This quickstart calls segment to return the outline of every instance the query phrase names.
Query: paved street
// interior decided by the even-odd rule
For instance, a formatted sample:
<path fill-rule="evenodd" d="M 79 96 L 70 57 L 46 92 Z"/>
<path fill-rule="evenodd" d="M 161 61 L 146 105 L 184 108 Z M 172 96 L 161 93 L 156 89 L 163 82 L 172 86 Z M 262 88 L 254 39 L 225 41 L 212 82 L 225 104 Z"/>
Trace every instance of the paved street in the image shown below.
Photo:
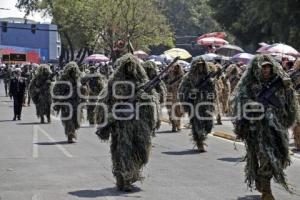
<path fill-rule="evenodd" d="M 259 199 L 259 193 L 249 191 L 244 183 L 244 162 L 240 162 L 244 153 L 244 146 L 236 142 L 236 150 L 234 142 L 210 135 L 207 142 L 207 153 L 201 154 L 194 150 L 189 129 L 184 129 L 179 133 L 170 133 L 171 126 L 164 122 L 153 141 L 153 147 L 150 161 L 144 170 L 145 182 L 134 184 L 137 186 L 132 193 L 121 193 L 116 190 L 114 177 L 111 172 L 111 164 L 109 148 L 109 143 L 100 142 L 94 133 L 94 128 L 82 127 L 79 131 L 77 144 L 67 144 L 60 120 L 54 119 L 52 124 L 41 125 L 35 115 L 35 106 L 24 107 L 22 121 L 12 121 L 13 113 L 12 101 L 8 97 L 4 97 L 3 83 L 0 87 L 0 200 L 37 200 L 96 199 L 120 199 L 189 200 L 250 200 Z M 291 195 L 284 191 L 279 185 L 273 184 L 274 193 L 278 200 L 300 200 L 300 159 L 293 157 L 293 162 L 287 171 L 288 179 L 296 194 Z M 215 128 L 225 131 L 231 127 L 228 123 L 222 127 Z"/>

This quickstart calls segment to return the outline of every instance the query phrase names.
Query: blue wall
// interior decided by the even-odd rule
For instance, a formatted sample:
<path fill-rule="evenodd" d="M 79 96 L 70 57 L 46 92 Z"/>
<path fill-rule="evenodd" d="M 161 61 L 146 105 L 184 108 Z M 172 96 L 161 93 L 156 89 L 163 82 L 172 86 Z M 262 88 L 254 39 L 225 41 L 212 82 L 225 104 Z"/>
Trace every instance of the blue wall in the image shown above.
<path fill-rule="evenodd" d="M 53 32 L 37 30 L 34 35 L 31 31 L 31 24 L 13 23 L 8 23 L 7 28 L 7 32 L 0 32 L 0 45 L 12 46 L 32 48 L 36 49 L 40 49 L 41 62 L 47 62 L 50 60 L 57 60 L 58 55 L 57 54 L 57 46 L 61 44 L 57 40 L 57 32 Z M 48 24 L 36 24 L 37 29 L 53 30 L 57 30 L 57 26 Z M 16 29 L 12 27 L 23 28 L 29 28 L 27 29 Z M 45 58 L 45 60 L 42 59 Z"/>

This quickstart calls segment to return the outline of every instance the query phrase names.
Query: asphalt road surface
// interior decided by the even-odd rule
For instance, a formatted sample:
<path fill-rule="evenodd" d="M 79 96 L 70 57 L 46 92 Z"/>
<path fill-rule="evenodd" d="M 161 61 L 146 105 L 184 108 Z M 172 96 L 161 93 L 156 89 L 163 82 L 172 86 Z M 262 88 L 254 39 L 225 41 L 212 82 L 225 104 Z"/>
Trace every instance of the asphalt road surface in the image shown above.
<path fill-rule="evenodd" d="M 244 174 L 243 170 L 245 164 L 242 160 L 244 153 L 244 145 L 236 143 L 210 135 L 207 141 L 207 153 L 199 154 L 194 148 L 191 138 L 189 129 L 184 129 L 178 133 L 170 133 L 171 128 L 169 124 L 163 123 L 161 129 L 157 131 L 156 137 L 152 141 L 153 147 L 149 163 L 144 169 L 145 181 L 136 183 L 133 193 L 123 193 L 116 190 L 114 177 L 111 172 L 111 165 L 109 143 L 100 142 L 94 133 L 95 129 L 84 125 L 79 131 L 77 144 L 67 144 L 62 125 L 60 121 L 54 118 L 51 124 L 45 124 L 41 125 L 35 115 L 35 106 L 24 107 L 22 121 L 11 121 L 13 117 L 13 111 L 12 102 L 8 97 L 4 97 L 3 83 L 0 87 L 0 200 L 33 200 L 104 199 L 111 200 L 118 199 L 189 200 L 250 200 L 259 199 L 259 193 L 249 191 L 244 181 Z M 290 195 L 279 186 L 273 183 L 272 187 L 277 200 L 300 200 L 300 160 L 293 157 L 293 164 L 287 169 L 288 181 L 294 189 L 295 195 Z"/>

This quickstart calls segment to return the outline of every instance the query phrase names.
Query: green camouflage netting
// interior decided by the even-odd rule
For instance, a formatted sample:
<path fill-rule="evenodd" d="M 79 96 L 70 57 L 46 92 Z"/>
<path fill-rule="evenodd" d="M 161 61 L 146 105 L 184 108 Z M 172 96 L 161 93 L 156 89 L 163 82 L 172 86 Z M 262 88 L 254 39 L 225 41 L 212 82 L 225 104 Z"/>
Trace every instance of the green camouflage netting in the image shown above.
<path fill-rule="evenodd" d="M 78 110 L 79 104 L 85 102 L 85 98 L 81 98 L 77 89 L 79 89 L 82 95 L 87 95 L 87 91 L 86 87 L 83 87 L 80 82 L 81 74 L 80 70 L 75 62 L 69 62 L 65 67 L 60 77 L 59 77 L 58 81 L 65 81 L 71 84 L 71 88 L 66 84 L 59 83 L 55 83 L 53 90 L 54 95 L 59 96 L 67 96 L 71 93 L 71 97 L 62 99 L 57 98 L 53 98 L 54 103 L 68 103 L 71 105 L 72 115 L 71 119 L 66 120 L 62 120 L 62 123 L 65 129 L 65 133 L 67 136 L 75 133 L 75 132 L 80 126 L 80 121 L 82 118 L 82 110 L 81 108 L 78 115 Z M 54 108 L 58 113 L 61 112 L 61 116 L 65 118 L 69 116 L 70 110 L 68 106 L 62 105 L 55 105 Z"/>
<path fill-rule="evenodd" d="M 232 97 L 231 104 L 234 116 L 239 116 L 239 113 L 244 113 L 243 109 L 239 112 L 243 105 L 250 102 L 254 102 L 259 93 L 267 83 L 263 78 L 261 70 L 262 68 L 261 64 L 266 61 L 271 63 L 272 67 L 272 75 L 271 80 L 274 80 L 278 75 L 282 80 L 284 86 L 279 88 L 275 94 L 281 104 L 278 108 L 271 105 L 265 106 L 265 115 L 263 119 L 259 120 L 245 120 L 242 118 L 237 118 L 233 121 L 235 128 L 235 132 L 239 138 L 245 142 L 247 151 L 246 158 L 247 164 L 245 168 L 246 176 L 246 181 L 249 187 L 253 189 L 253 183 L 262 179 L 274 178 L 276 182 L 281 184 L 284 188 L 288 190 L 285 174 L 283 170 L 290 164 L 289 152 L 288 129 L 294 122 L 298 115 L 298 105 L 296 96 L 289 78 L 280 65 L 274 61 L 272 57 L 268 55 L 257 55 L 248 66 L 237 86 Z"/>
<path fill-rule="evenodd" d="M 148 94 L 138 89 L 143 85 L 149 81 L 145 71 L 138 60 L 134 56 L 127 54 L 118 60 L 119 65 L 113 77 L 109 81 L 107 86 L 102 90 L 101 94 L 106 93 L 105 98 L 100 99 L 98 103 L 102 103 L 107 107 L 109 114 L 106 116 L 102 106 L 96 106 L 96 114 L 98 123 L 102 123 L 106 118 L 110 122 L 109 127 L 101 131 L 101 139 L 107 140 L 111 134 L 111 150 L 113 166 L 113 173 L 116 178 L 131 183 L 142 179 L 141 172 L 142 167 L 148 162 L 149 155 L 151 147 L 151 134 L 156 125 L 157 119 L 156 112 L 157 114 L 158 104 L 157 93 L 153 90 Z M 117 103 L 127 102 L 129 99 L 120 99 L 113 95 L 113 84 L 119 81 L 130 81 L 135 87 L 134 91 L 137 97 L 134 103 L 136 108 L 141 103 L 149 103 L 152 105 L 145 105 L 140 107 L 139 112 L 139 120 L 134 119 L 128 120 L 117 120 L 112 117 L 112 108 Z M 119 84 L 115 86 L 115 94 L 119 95 L 128 96 L 131 94 L 132 87 L 128 84 Z M 120 106 L 117 108 L 125 108 L 124 106 Z"/>
<path fill-rule="evenodd" d="M 211 119 L 204 120 L 199 118 L 195 115 L 190 118 L 190 122 L 192 126 L 193 139 L 196 144 L 201 143 L 206 139 L 208 133 L 210 133 L 213 127 L 213 118 L 212 114 L 214 111 L 214 105 L 213 105 L 215 98 L 215 88 L 213 80 L 209 79 L 203 88 L 198 87 L 199 83 L 203 81 L 205 77 L 211 72 L 207 64 L 202 57 L 196 57 L 192 62 L 190 71 L 184 76 L 182 81 L 179 87 L 179 97 L 181 102 L 185 103 L 189 103 L 193 105 L 194 111 L 199 113 L 199 116 L 204 117 L 211 117 Z M 192 107 L 184 105 L 184 110 L 191 115 L 192 111 Z M 211 105 L 205 105 L 199 106 L 199 110 L 196 110 L 196 105 L 205 102 Z"/>
<path fill-rule="evenodd" d="M 52 73 L 49 66 L 47 65 L 40 65 L 36 70 L 34 75 L 30 83 L 29 88 L 30 95 L 33 101 L 36 106 L 36 113 L 39 118 L 45 115 L 49 117 L 50 115 L 50 111 L 52 102 L 51 91 L 52 77 Z"/>

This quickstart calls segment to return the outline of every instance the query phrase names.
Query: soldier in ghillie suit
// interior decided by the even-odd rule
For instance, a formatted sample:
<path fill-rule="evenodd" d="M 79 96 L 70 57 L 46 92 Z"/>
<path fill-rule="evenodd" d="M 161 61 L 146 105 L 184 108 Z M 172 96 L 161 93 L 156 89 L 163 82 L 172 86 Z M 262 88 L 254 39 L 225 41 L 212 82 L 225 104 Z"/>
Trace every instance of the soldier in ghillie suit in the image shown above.
<path fill-rule="evenodd" d="M 52 122 L 51 121 L 50 114 L 52 101 L 51 92 L 52 72 L 49 66 L 47 65 L 42 65 L 37 68 L 34 76 L 29 86 L 29 93 L 32 98 L 33 101 L 36 106 L 36 114 L 39 119 L 40 117 L 41 123 L 44 123 L 44 116 L 48 117 L 47 118 L 48 123 Z"/>
<path fill-rule="evenodd" d="M 109 80 L 108 84 L 102 91 L 99 96 L 106 96 L 98 101 L 104 105 L 96 107 L 97 123 L 102 124 L 107 119 L 108 123 L 103 129 L 97 129 L 97 135 L 103 140 L 108 140 L 111 134 L 111 144 L 110 148 L 112 157 L 113 169 L 113 174 L 116 179 L 116 184 L 119 190 L 129 191 L 133 188 L 131 184 L 142 179 L 141 172 L 143 166 L 145 166 L 148 161 L 151 147 L 151 134 L 156 125 L 157 119 L 157 93 L 153 90 L 147 94 L 141 87 L 149 81 L 146 73 L 137 58 L 130 54 L 126 54 L 118 60 L 119 65 L 113 77 Z M 113 111 L 113 107 L 117 105 L 116 109 L 128 109 L 128 105 L 123 105 L 127 103 L 134 106 L 133 118 L 128 119 L 124 119 L 128 113 L 121 113 L 117 111 Z M 134 100 L 130 99 L 131 93 L 135 96 Z M 104 107 L 106 107 L 108 111 L 108 115 L 105 114 Z M 120 83 L 127 80 L 128 84 Z M 146 103 L 148 105 L 139 105 L 142 103 Z M 116 117 L 120 117 L 124 120 L 116 118 Z"/>
<path fill-rule="evenodd" d="M 106 81 L 105 77 L 101 75 L 102 74 L 96 72 L 96 68 L 95 66 L 91 66 L 90 68 L 89 66 L 89 73 L 83 78 L 83 82 L 87 85 L 88 91 L 89 104 L 90 103 L 95 103 L 97 102 L 97 98 L 101 91 L 104 87 L 106 83 Z M 95 122 L 95 112 L 94 114 L 95 105 L 88 105 L 87 108 L 87 118 L 90 124 L 93 125 Z"/>
<path fill-rule="evenodd" d="M 84 102 L 84 96 L 87 95 L 87 88 L 82 86 L 80 82 L 81 73 L 76 63 L 74 62 L 69 62 L 65 67 L 61 75 L 57 81 L 65 81 L 60 83 L 55 83 L 53 90 L 55 97 L 53 97 L 53 102 L 58 104 L 54 106 L 54 110 L 58 113 L 61 112 L 62 121 L 65 131 L 69 143 L 73 143 L 77 140 L 76 130 L 80 128 L 80 124 L 83 114 L 81 108 L 79 111 L 81 113 L 77 113 L 79 104 Z M 81 93 L 82 97 L 80 97 L 78 91 L 82 92 Z M 63 82 L 69 82 L 70 86 L 66 83 Z M 62 96 L 64 98 L 58 98 Z M 68 106 L 63 104 L 68 104 Z M 70 97 L 68 98 L 69 93 Z"/>
<path fill-rule="evenodd" d="M 7 97 L 9 93 L 9 88 L 10 80 L 12 77 L 12 71 L 10 66 L 6 65 L 4 69 L 4 75 L 3 77 L 4 81 L 5 93 Z"/>
<path fill-rule="evenodd" d="M 292 73 L 290 74 L 291 76 L 292 81 L 298 97 L 298 101 L 300 101 L 300 95 L 299 97 L 300 91 L 300 59 L 297 59 L 295 63 L 294 62 L 294 67 Z M 299 122 L 298 120 L 293 129 L 294 140 L 296 149 L 299 150 L 300 150 L 300 120 Z"/>
<path fill-rule="evenodd" d="M 23 104 L 25 107 L 26 101 L 27 98 L 27 105 L 30 106 L 31 96 L 30 97 L 29 86 L 30 82 L 32 78 L 32 72 L 30 68 L 32 66 L 28 65 L 25 65 L 22 69 L 22 74 L 21 76 L 25 78 L 26 86 L 25 96 L 24 97 Z"/>
<path fill-rule="evenodd" d="M 164 105 L 165 101 L 166 101 L 167 89 L 165 84 L 162 80 L 155 88 L 155 89 L 159 96 L 159 102 L 160 108 L 158 109 L 159 111 L 158 115 L 158 119 L 156 127 L 156 129 L 159 129 L 161 124 L 160 118 L 161 114 L 161 106 Z M 151 61 L 147 61 L 143 63 L 143 66 L 150 80 L 151 80 L 157 76 L 158 74 L 157 67 L 155 63 Z M 153 132 L 153 135 L 155 135 L 155 129 Z"/>
<path fill-rule="evenodd" d="M 166 85 L 167 89 L 167 95 L 166 106 L 168 110 L 169 119 L 172 125 L 172 132 L 176 132 L 181 130 L 181 122 L 180 117 L 182 117 L 184 113 L 182 106 L 180 105 L 177 97 L 179 84 L 180 84 L 184 75 L 184 72 L 180 64 L 176 64 L 170 71 L 168 75 L 164 81 Z"/>
<path fill-rule="evenodd" d="M 233 122 L 234 126 L 234 130 L 238 138 L 245 142 L 246 150 L 246 156 L 245 158 L 247 163 L 245 168 L 246 178 L 249 187 L 253 188 L 254 181 L 258 191 L 262 193 L 262 200 L 274 200 L 271 190 L 271 179 L 274 178 L 275 182 L 279 183 L 287 190 L 289 190 L 284 170 L 290 163 L 288 133 L 288 128 L 292 126 L 298 116 L 298 105 L 294 90 L 293 90 L 291 81 L 288 76 L 279 65 L 275 62 L 271 56 L 267 55 L 259 55 L 254 58 L 247 68 L 236 89 L 231 101 L 233 108 L 235 118 Z M 244 107 L 254 111 L 245 113 Z M 257 101 L 261 104 L 252 105 Z M 265 95 L 266 93 L 273 91 L 273 93 Z M 241 117 L 239 113 L 242 113 L 243 117 Z M 260 108 L 262 112 L 259 112 Z"/>
<path fill-rule="evenodd" d="M 211 132 L 213 125 L 213 117 L 215 96 L 215 88 L 213 80 L 212 80 L 206 76 L 211 72 L 207 64 L 201 56 L 195 58 L 192 62 L 190 71 L 185 75 L 179 87 L 179 94 L 180 100 L 183 104 L 184 110 L 185 112 L 189 113 L 190 119 L 190 123 L 192 126 L 192 131 L 193 139 L 200 153 L 201 152 L 205 152 L 204 144 L 207 134 Z"/>
<path fill-rule="evenodd" d="M 221 116 L 222 112 L 223 114 L 222 103 L 222 90 L 224 86 L 223 87 L 223 83 L 219 78 L 221 77 L 216 77 L 214 78 L 213 79 L 213 83 L 215 87 L 216 94 L 215 101 L 216 107 L 215 111 L 216 121 L 216 125 L 222 125 Z M 214 72 L 214 73 L 221 69 L 221 64 L 220 66 L 217 62 L 216 64 L 209 62 L 207 62 L 208 68 L 209 66 L 209 71 Z"/>
<path fill-rule="evenodd" d="M 226 77 L 229 81 L 230 85 L 230 93 L 231 91 L 230 95 L 233 92 L 241 77 L 241 73 L 240 70 L 237 65 L 233 64 L 229 66 L 226 72 Z"/>

